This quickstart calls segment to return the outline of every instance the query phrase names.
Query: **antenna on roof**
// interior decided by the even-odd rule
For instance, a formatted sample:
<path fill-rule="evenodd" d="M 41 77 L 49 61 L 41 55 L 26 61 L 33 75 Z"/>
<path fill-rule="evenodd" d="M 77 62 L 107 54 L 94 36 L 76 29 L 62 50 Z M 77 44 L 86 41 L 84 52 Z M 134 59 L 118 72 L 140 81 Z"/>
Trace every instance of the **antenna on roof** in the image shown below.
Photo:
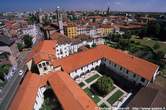
<path fill-rule="evenodd" d="M 107 13 L 105 14 L 109 15 L 110 13 L 110 1 L 108 0 L 106 0 L 108 8 L 107 9 Z"/>
<path fill-rule="evenodd" d="M 60 8 L 60 6 L 57 6 L 58 11 Z"/>

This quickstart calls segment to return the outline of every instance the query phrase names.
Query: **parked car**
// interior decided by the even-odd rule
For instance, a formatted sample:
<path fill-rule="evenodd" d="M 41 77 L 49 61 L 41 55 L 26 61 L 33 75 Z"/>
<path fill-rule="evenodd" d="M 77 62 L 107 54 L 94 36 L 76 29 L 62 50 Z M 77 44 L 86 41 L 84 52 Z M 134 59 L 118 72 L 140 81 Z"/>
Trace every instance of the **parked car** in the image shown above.
<path fill-rule="evenodd" d="M 21 76 L 23 75 L 23 70 L 20 70 L 18 74 Z"/>

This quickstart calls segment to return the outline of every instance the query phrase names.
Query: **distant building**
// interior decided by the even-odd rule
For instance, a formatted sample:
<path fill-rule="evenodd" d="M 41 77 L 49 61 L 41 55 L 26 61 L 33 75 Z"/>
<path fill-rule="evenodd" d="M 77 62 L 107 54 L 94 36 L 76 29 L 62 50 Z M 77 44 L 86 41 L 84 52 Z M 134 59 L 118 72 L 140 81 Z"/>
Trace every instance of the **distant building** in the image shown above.
<path fill-rule="evenodd" d="M 89 35 L 89 29 L 85 26 L 77 26 L 77 34 L 80 35 L 82 34 Z"/>
<path fill-rule="evenodd" d="M 18 58 L 20 54 L 18 49 L 17 46 L 13 40 L 6 36 L 2 35 L 0 35 L 0 52 L 2 53 L 6 52 L 4 53 L 8 53 L 5 55 L 5 58 L 8 57 L 8 59 L 11 63 L 12 64 L 16 64 L 17 62 L 17 58 Z"/>
<path fill-rule="evenodd" d="M 60 12 L 60 7 L 58 5 L 57 10 L 57 20 L 59 28 L 61 34 L 64 34 L 63 23 L 62 19 L 63 21 L 62 14 Z"/>
<path fill-rule="evenodd" d="M 133 31 L 143 29 L 144 26 L 143 25 L 131 24 L 118 24 L 116 25 L 120 30 L 121 31 L 125 32 L 131 30 L 129 31 Z"/>
<path fill-rule="evenodd" d="M 44 34 L 45 39 L 50 39 L 50 37 L 52 33 L 60 31 L 59 30 L 59 29 L 58 25 L 51 24 L 43 27 L 42 26 L 42 30 Z"/>
<path fill-rule="evenodd" d="M 77 35 L 77 26 L 73 23 L 68 23 L 68 24 L 64 26 L 64 34 L 70 38 L 75 38 Z"/>
<path fill-rule="evenodd" d="M 23 35 L 28 35 L 32 37 L 32 41 L 34 45 L 37 41 L 38 41 L 42 39 L 43 39 L 43 35 L 39 27 L 35 25 L 30 25 L 26 28 L 23 28 L 22 31 Z"/>
<path fill-rule="evenodd" d="M 99 39 L 93 39 L 89 36 L 84 34 L 79 35 L 75 38 L 69 38 L 66 36 L 62 34 L 56 32 L 52 34 L 51 35 L 50 39 L 55 40 L 56 40 L 56 56 L 59 60 L 60 59 L 64 57 L 68 56 L 77 52 L 78 52 L 78 51 L 80 47 L 88 45 L 90 47 L 92 47 L 93 44 L 99 45 L 100 44 L 104 44 L 104 43 L 103 39 L 97 38 Z"/>
<path fill-rule="evenodd" d="M 102 24 L 101 27 L 102 31 L 102 35 L 105 36 L 106 36 L 113 32 L 114 29 L 112 25 L 110 24 Z"/>

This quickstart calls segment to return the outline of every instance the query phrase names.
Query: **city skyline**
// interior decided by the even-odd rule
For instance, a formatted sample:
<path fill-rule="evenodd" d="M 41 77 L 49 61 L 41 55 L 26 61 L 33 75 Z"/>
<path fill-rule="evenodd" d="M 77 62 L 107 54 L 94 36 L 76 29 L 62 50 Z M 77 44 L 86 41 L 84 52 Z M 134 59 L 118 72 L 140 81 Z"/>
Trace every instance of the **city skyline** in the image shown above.
<path fill-rule="evenodd" d="M 32 1 L 34 0 L 1 0 L 0 9 L 0 11 L 4 11 L 2 12 L 9 11 L 30 11 L 38 9 L 56 9 L 57 6 L 60 6 L 62 9 L 67 10 L 106 10 L 109 6 L 112 11 L 124 11 L 143 12 L 166 12 L 166 1 L 164 0 L 145 0 L 147 1 L 141 0 L 86 0 L 82 1 L 76 0 L 38 0 Z"/>

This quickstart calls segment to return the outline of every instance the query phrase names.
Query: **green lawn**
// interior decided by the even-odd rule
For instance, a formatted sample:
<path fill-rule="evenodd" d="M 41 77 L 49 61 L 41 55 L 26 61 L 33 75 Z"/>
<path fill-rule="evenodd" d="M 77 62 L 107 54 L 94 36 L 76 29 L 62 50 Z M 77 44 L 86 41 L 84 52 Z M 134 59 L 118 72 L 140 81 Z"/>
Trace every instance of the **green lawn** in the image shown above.
<path fill-rule="evenodd" d="M 111 105 L 117 101 L 123 94 L 123 92 L 119 90 L 116 92 L 107 100 Z"/>
<path fill-rule="evenodd" d="M 97 104 L 101 99 L 90 90 L 92 89 L 86 88 L 84 90 L 87 94 L 90 98 L 91 97 L 92 100 Z M 95 97 L 92 97 L 93 96 Z"/>
<path fill-rule="evenodd" d="M 137 42 L 140 42 L 140 44 L 148 46 L 152 48 L 153 48 L 153 47 L 157 42 L 160 46 L 161 47 L 155 50 L 157 51 L 162 51 L 166 53 L 166 43 L 165 43 L 158 41 L 153 40 L 145 38 L 143 39 L 137 39 L 133 37 L 133 38 L 130 39 L 133 40 Z"/>
<path fill-rule="evenodd" d="M 95 75 L 85 80 L 88 84 L 89 83 L 98 78 L 99 77 L 101 76 L 97 74 L 95 74 Z"/>
<path fill-rule="evenodd" d="M 79 82 L 79 86 L 82 87 L 85 85 L 82 81 L 80 84 Z"/>
<path fill-rule="evenodd" d="M 104 103 L 103 103 L 99 106 L 102 108 L 108 108 L 108 106 Z"/>

